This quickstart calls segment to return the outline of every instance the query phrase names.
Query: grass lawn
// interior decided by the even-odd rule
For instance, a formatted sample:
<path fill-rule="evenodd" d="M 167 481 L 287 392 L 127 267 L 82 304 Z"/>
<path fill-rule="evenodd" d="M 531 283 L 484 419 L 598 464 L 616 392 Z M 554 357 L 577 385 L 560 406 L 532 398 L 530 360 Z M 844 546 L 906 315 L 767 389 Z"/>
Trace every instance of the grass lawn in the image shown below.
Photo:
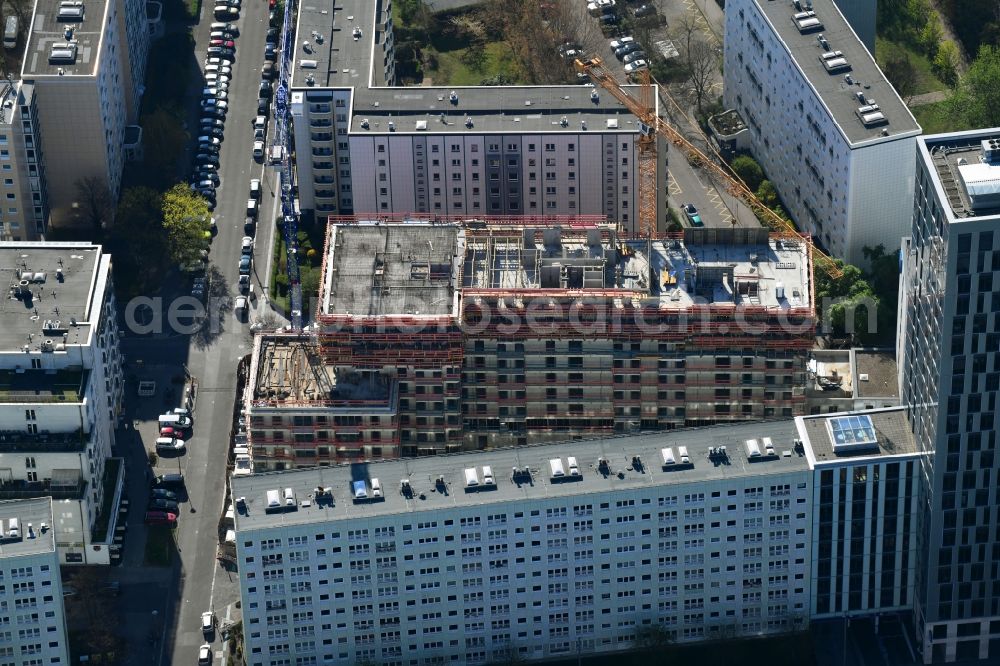
<path fill-rule="evenodd" d="M 153 526 L 148 529 L 144 555 L 144 565 L 149 566 L 169 566 L 175 546 L 172 529 L 164 526 Z"/>
<path fill-rule="evenodd" d="M 513 79 L 516 85 L 524 82 L 517 63 L 509 46 L 503 42 L 490 42 L 485 45 L 485 57 L 480 69 L 472 69 L 462 60 L 468 48 L 461 48 L 445 51 L 437 51 L 429 50 L 437 60 L 437 69 L 425 69 L 425 76 L 430 77 L 435 86 L 478 86 L 483 79 L 491 78 L 498 74 L 503 74 Z"/>
<path fill-rule="evenodd" d="M 948 100 L 919 106 L 910 109 L 915 118 L 922 128 L 925 135 L 939 133 L 974 129 L 965 125 L 961 118 L 955 116 L 948 111 Z"/>
<path fill-rule="evenodd" d="M 948 86 L 937 78 L 933 72 L 931 63 L 926 56 L 901 44 L 878 37 L 876 43 L 876 59 L 881 64 L 891 57 L 903 54 L 908 55 L 916 71 L 916 80 L 913 95 L 922 94 L 930 92 L 948 90 Z"/>

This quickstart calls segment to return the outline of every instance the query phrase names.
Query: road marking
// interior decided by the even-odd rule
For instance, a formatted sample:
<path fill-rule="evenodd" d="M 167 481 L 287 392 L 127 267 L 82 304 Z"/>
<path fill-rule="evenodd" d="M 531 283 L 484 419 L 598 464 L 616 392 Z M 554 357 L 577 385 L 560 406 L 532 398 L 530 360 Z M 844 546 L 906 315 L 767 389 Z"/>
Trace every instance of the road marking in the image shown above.
<path fill-rule="evenodd" d="M 683 193 L 683 189 L 681 187 L 677 182 L 672 173 L 668 173 L 668 193 L 674 195 L 679 195 Z"/>
<path fill-rule="evenodd" d="M 731 224 L 733 219 L 732 215 L 716 189 L 712 187 L 703 186 L 705 190 L 707 197 L 719 214 L 724 224 Z"/>

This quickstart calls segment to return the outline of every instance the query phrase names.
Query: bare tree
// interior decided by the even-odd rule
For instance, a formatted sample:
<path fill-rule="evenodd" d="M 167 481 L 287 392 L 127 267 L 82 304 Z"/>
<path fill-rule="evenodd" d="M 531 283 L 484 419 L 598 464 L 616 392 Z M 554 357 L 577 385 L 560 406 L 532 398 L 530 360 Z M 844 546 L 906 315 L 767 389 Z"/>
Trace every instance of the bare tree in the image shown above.
<path fill-rule="evenodd" d="M 699 41 L 694 38 L 701 28 L 698 24 L 696 19 L 692 14 L 685 12 L 682 17 L 674 22 L 673 27 L 670 33 L 673 39 L 677 42 L 676 46 L 680 52 L 683 59 L 688 61 L 693 45 Z"/>
<path fill-rule="evenodd" d="M 113 220 L 114 201 L 110 191 L 104 179 L 98 176 L 85 176 L 75 182 L 77 201 L 77 210 L 80 221 L 86 223 L 93 228 L 96 233 L 100 234 L 101 230 Z"/>
<path fill-rule="evenodd" d="M 699 116 L 703 115 L 703 105 L 708 98 L 718 73 L 718 58 L 715 50 L 708 43 L 697 41 L 692 44 L 687 58 L 688 82 L 694 95 Z"/>

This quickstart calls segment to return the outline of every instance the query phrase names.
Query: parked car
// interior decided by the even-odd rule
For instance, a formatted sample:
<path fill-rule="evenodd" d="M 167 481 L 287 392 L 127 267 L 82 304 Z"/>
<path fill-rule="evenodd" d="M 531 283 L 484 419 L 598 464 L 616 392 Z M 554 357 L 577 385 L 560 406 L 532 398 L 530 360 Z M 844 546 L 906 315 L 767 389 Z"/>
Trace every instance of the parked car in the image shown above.
<path fill-rule="evenodd" d="M 256 161 L 262 161 L 264 156 L 264 145 L 263 141 L 255 141 L 253 144 L 253 156 Z"/>
<path fill-rule="evenodd" d="M 209 57 L 217 57 L 226 60 L 231 61 L 235 59 L 235 51 L 234 49 L 218 46 L 211 46 L 205 51 Z"/>
<path fill-rule="evenodd" d="M 265 60 L 274 62 L 277 60 L 277 56 L 276 45 L 272 43 L 266 43 L 265 50 L 264 54 Z"/>
<path fill-rule="evenodd" d="M 199 647 L 198 658 L 198 662 L 200 665 L 211 664 L 212 662 L 212 649 L 210 644 L 206 643 Z"/>
<path fill-rule="evenodd" d="M 215 31 L 226 31 L 231 33 L 235 36 L 239 36 L 239 31 L 238 27 L 234 24 L 223 22 L 214 22 L 210 24 L 210 30 Z"/>
<path fill-rule="evenodd" d="M 151 484 L 154 488 L 171 489 L 181 489 L 185 488 L 185 483 L 183 475 L 179 473 L 171 473 L 154 477 Z"/>
<path fill-rule="evenodd" d="M 251 271 L 252 256 L 248 255 L 241 255 L 239 263 L 239 275 L 249 275 Z"/>
<path fill-rule="evenodd" d="M 619 23 L 619 17 L 613 13 L 603 14 L 599 17 L 599 22 L 604 25 L 613 25 Z"/>
<path fill-rule="evenodd" d="M 262 80 L 259 85 L 259 98 L 270 98 L 272 95 L 272 84 L 268 81 Z"/>
<path fill-rule="evenodd" d="M 262 80 L 270 81 L 275 77 L 276 71 L 273 63 L 269 62 L 265 62 L 262 66 L 261 75 Z"/>
<path fill-rule="evenodd" d="M 177 519 L 177 514 L 163 512 L 161 511 L 147 511 L 144 520 L 145 524 L 151 526 L 168 526 L 172 527 L 176 525 Z"/>
<path fill-rule="evenodd" d="M 262 185 L 260 179 L 255 178 L 250 180 L 249 191 L 250 197 L 259 200 L 261 197 L 262 189 Z"/>
<path fill-rule="evenodd" d="M 628 43 L 635 41 L 634 37 L 630 36 L 623 36 L 616 39 L 610 41 L 610 46 L 612 50 L 616 50 L 622 46 Z"/>
<path fill-rule="evenodd" d="M 217 20 L 235 20 L 239 18 L 239 9 L 226 5 L 216 5 L 213 10 L 213 14 Z"/>
<path fill-rule="evenodd" d="M 212 118 L 202 118 L 200 122 L 201 126 L 224 128 L 225 124 L 225 120 L 218 118 Z"/>
<path fill-rule="evenodd" d="M 202 118 L 214 118 L 225 119 L 227 114 L 227 110 L 218 108 L 207 108 L 202 110 Z"/>
<path fill-rule="evenodd" d="M 158 438 L 155 443 L 155 447 L 157 451 L 172 451 L 179 452 L 185 450 L 185 444 L 184 440 L 168 437 L 163 438 Z"/>
<path fill-rule="evenodd" d="M 217 154 L 206 152 L 199 152 L 195 157 L 195 164 L 210 164 L 219 167 L 219 159 Z"/>
<path fill-rule="evenodd" d="M 199 183 L 211 182 L 213 186 L 217 188 L 221 182 L 218 173 L 215 171 L 211 171 L 202 169 L 196 172 L 195 177 Z"/>
<path fill-rule="evenodd" d="M 177 502 L 175 501 L 164 499 L 157 499 L 155 498 L 150 500 L 147 509 L 149 511 L 161 511 L 175 514 L 179 513 L 179 507 Z"/>
<path fill-rule="evenodd" d="M 278 44 L 279 39 L 279 28 L 269 28 L 266 34 L 266 43 Z"/>
<path fill-rule="evenodd" d="M 692 226 L 700 227 L 703 226 L 703 222 L 698 211 L 694 205 L 690 203 L 682 203 L 682 209 L 690 222 Z"/>
<path fill-rule="evenodd" d="M 253 253 L 253 247 L 254 239 L 249 236 L 243 236 L 241 243 L 241 255 L 249 255 Z"/>
<path fill-rule="evenodd" d="M 639 59 L 625 65 L 624 69 L 627 74 L 633 73 L 638 71 L 642 69 L 648 68 L 648 62 L 644 59 Z"/>
<path fill-rule="evenodd" d="M 638 18 L 649 16 L 653 15 L 657 13 L 656 7 L 652 5 L 648 4 L 644 4 L 634 9 L 634 15 Z"/>
<path fill-rule="evenodd" d="M 237 318 L 242 321 L 246 318 L 249 306 L 247 297 L 241 295 L 235 299 L 234 312 Z"/>
<path fill-rule="evenodd" d="M 269 115 L 270 109 L 270 103 L 269 99 L 265 98 L 258 98 L 258 102 L 257 111 L 258 115 Z"/>
<path fill-rule="evenodd" d="M 620 46 L 614 51 L 617 58 L 621 60 L 624 56 L 639 50 L 643 47 L 638 42 L 634 41 L 630 41 Z"/>
<path fill-rule="evenodd" d="M 215 39 L 232 40 L 236 38 L 236 34 L 227 30 L 218 29 L 220 30 L 211 30 L 210 35 L 210 39 Z"/>
<path fill-rule="evenodd" d="M 212 611 L 208 611 L 201 614 L 201 625 L 202 631 L 206 638 L 211 638 L 214 632 L 216 622 L 214 613 Z"/>
<path fill-rule="evenodd" d="M 622 59 L 625 64 L 629 64 L 638 60 L 647 59 L 646 53 L 642 50 L 638 50 L 631 53 L 627 55 Z"/>
<path fill-rule="evenodd" d="M 255 232 L 256 224 L 254 219 L 247 217 L 244 224 L 244 233 L 247 235 L 254 236 Z"/>
<path fill-rule="evenodd" d="M 178 498 L 177 494 L 164 488 L 154 488 L 151 492 L 151 497 L 158 499 L 163 499 L 177 502 Z M 197 278 L 203 280 L 205 278 Z"/>

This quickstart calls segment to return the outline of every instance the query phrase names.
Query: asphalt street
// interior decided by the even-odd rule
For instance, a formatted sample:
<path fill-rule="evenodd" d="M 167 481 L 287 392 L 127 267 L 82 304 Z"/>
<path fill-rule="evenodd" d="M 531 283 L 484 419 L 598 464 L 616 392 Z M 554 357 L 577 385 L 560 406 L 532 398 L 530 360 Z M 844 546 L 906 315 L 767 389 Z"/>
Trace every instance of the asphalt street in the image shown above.
<path fill-rule="evenodd" d="M 236 318 L 232 304 L 238 293 L 238 268 L 250 179 L 263 179 L 263 195 L 257 229 L 253 278 L 256 296 L 249 322 L 270 306 L 266 303 L 269 259 L 273 242 L 276 180 L 275 169 L 254 162 L 252 121 L 257 114 L 257 99 L 268 21 L 268 6 L 265 0 L 245 0 L 237 25 L 240 29 L 229 89 L 229 109 L 220 157 L 220 178 L 215 215 L 218 231 L 211 246 L 209 275 L 215 277 L 209 287 L 207 328 L 191 335 L 168 328 L 143 336 L 127 335 L 122 344 L 131 367 L 172 369 L 175 374 L 188 371 L 197 384 L 193 432 L 183 456 L 160 460 L 160 471 L 183 471 L 189 501 L 181 505 L 172 570 L 176 573 L 175 588 L 163 597 L 149 600 L 148 607 L 158 610 L 160 635 L 151 651 L 145 643 L 130 646 L 130 663 L 198 663 L 198 647 L 205 642 L 200 626 L 201 613 L 212 608 L 222 623 L 239 615 L 234 603 L 238 598 L 237 576 L 227 573 L 216 561 L 219 522 L 222 515 L 238 361 L 250 351 L 249 323 Z M 193 28 L 198 62 L 203 68 L 211 23 L 215 21 L 212 3 L 202 3 L 201 19 Z M 156 433 L 155 422 L 139 418 L 135 430 L 147 447 Z M 193 110 L 198 106 L 204 81 L 200 76 L 192 80 L 188 102 Z M 215 632 L 213 663 L 224 663 L 221 635 Z M 166 285 L 164 291 L 174 290 L 176 296 L 187 296 L 190 284 Z M 126 561 L 125 567 L 139 563 Z"/>

